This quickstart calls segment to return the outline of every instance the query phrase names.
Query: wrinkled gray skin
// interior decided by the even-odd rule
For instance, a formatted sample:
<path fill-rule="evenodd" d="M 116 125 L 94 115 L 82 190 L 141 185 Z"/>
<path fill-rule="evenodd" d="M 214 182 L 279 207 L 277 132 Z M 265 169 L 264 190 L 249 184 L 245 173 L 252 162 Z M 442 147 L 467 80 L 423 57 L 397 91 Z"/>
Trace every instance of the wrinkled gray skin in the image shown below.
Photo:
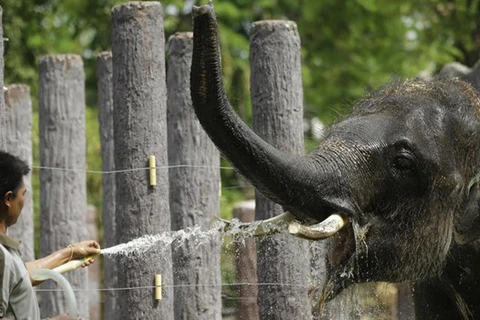
<path fill-rule="evenodd" d="M 469 85 L 457 79 L 449 80 L 435 79 L 429 82 L 418 80 L 401 81 L 382 88 L 367 96 L 358 103 L 349 117 L 333 126 L 318 147 L 308 155 L 296 156 L 282 153 L 262 140 L 234 113 L 226 96 L 222 83 L 216 21 L 212 7 L 206 6 L 194 9 L 194 47 L 191 77 L 191 92 L 195 111 L 203 127 L 220 150 L 232 163 L 258 190 L 306 223 L 322 221 L 336 211 L 351 222 L 333 237 L 333 248 L 328 260 L 330 275 L 324 290 L 324 298 L 327 302 L 352 283 L 374 281 L 399 282 L 409 280 L 415 284 L 415 299 L 417 318 L 422 319 L 472 319 L 480 316 L 480 247 L 479 188 L 480 96 Z"/>

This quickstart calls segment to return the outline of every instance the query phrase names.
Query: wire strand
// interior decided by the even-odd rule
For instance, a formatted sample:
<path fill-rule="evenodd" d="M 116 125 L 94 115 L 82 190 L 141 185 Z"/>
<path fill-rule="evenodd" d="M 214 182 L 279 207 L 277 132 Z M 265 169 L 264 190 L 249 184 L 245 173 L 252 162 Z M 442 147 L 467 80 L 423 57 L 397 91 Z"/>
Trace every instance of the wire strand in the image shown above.
<path fill-rule="evenodd" d="M 174 285 L 162 284 L 161 288 L 181 288 L 204 287 L 221 287 L 244 286 L 279 286 L 286 287 L 307 288 L 311 288 L 311 285 L 296 284 L 282 283 L 252 283 L 245 282 L 241 283 L 209 284 L 180 284 Z M 116 288 L 73 288 L 73 291 L 81 292 L 90 291 L 125 291 L 130 290 L 153 289 L 157 286 L 150 285 L 148 286 L 120 287 Z M 44 289 L 38 288 L 34 291 L 41 292 L 55 292 L 64 291 L 61 289 Z"/>
<path fill-rule="evenodd" d="M 130 172 L 137 171 L 144 171 L 152 169 L 149 167 L 133 168 L 129 169 L 113 170 L 104 171 L 100 170 L 89 170 L 77 168 L 62 168 L 58 167 L 36 166 L 32 166 L 32 169 L 47 170 L 56 171 L 77 172 L 81 172 L 99 174 L 110 174 Z M 235 169 L 232 167 L 212 166 L 200 165 L 173 165 L 169 166 L 158 166 L 154 169 L 164 169 L 187 168 L 203 168 L 212 169 L 231 170 Z"/>
<path fill-rule="evenodd" d="M 98 170 L 88 170 L 76 168 L 62 168 L 56 167 L 36 166 L 32 166 L 32 169 L 45 170 L 57 171 L 70 172 L 82 172 L 96 174 L 113 174 L 130 172 L 137 171 L 145 171 L 150 170 L 150 167 L 136 168 L 117 170 L 104 171 Z M 235 169 L 232 167 L 227 167 L 219 166 L 221 167 L 213 166 L 191 165 L 174 165 L 170 166 L 164 166 L 156 167 L 156 169 L 165 169 L 188 168 L 206 168 L 210 169 L 231 170 Z M 222 186 L 222 190 L 235 189 L 243 189 L 248 188 L 253 186 L 250 183 L 245 185 L 229 186 Z"/>

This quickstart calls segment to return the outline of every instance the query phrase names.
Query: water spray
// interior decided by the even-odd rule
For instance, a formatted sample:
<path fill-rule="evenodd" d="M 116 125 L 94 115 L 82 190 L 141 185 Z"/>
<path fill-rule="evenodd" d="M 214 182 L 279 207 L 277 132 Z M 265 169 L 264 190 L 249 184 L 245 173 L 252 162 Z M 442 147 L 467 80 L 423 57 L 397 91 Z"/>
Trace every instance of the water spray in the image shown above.
<path fill-rule="evenodd" d="M 125 243 L 120 244 L 107 248 L 101 249 L 98 254 L 93 255 L 80 259 L 72 260 L 51 270 L 43 269 L 34 270 L 31 275 L 33 280 L 40 281 L 44 281 L 50 279 L 55 280 L 61 288 L 65 291 L 68 306 L 69 314 L 74 315 L 76 311 L 76 301 L 69 283 L 61 274 L 77 269 L 87 262 L 100 255 L 112 258 L 118 256 L 127 256 L 133 253 L 138 253 L 143 254 L 155 246 L 157 248 L 168 248 L 174 243 L 173 249 L 175 249 L 175 243 L 179 245 L 189 240 L 194 240 L 197 246 L 201 245 L 222 237 L 239 235 L 245 237 L 254 237 L 278 234 L 291 232 L 289 233 L 299 237 L 311 237 L 310 233 L 298 227 L 298 222 L 291 213 L 286 212 L 276 217 L 261 221 L 256 221 L 249 223 L 242 223 L 235 219 L 229 221 L 221 219 L 217 219 L 208 230 L 203 230 L 198 226 L 175 231 L 168 231 L 153 235 L 145 235 Z M 155 274 L 155 300 L 162 300 L 162 278 L 160 274 Z M 151 168 L 155 166 L 153 158 L 150 163 Z M 318 226 L 314 226 L 317 233 Z M 155 183 L 155 177 L 151 180 Z"/>
<path fill-rule="evenodd" d="M 295 217 L 294 215 L 288 212 L 284 212 L 284 213 L 269 219 L 243 223 L 235 219 L 230 221 L 222 219 L 218 220 L 223 224 L 219 226 L 218 231 L 224 233 L 234 235 L 241 235 L 247 237 L 256 237 L 279 234 L 286 232 L 289 224 L 294 221 Z"/>
<path fill-rule="evenodd" d="M 235 219 L 229 221 L 221 219 L 217 219 L 208 230 L 203 231 L 199 226 L 184 229 L 176 231 L 168 231 L 153 235 L 145 235 L 125 243 L 120 244 L 107 248 L 101 249 L 98 254 L 89 256 L 82 259 L 72 260 L 54 269 L 52 269 L 60 273 L 68 272 L 78 268 L 88 261 L 99 255 L 110 257 L 129 255 L 130 253 L 137 252 L 143 254 L 154 246 L 161 248 L 166 248 L 175 242 L 182 243 L 188 240 L 195 239 L 198 246 L 213 240 L 220 235 L 222 237 L 226 236 L 239 235 L 245 237 L 256 237 L 290 232 L 294 236 L 311 239 L 324 238 L 324 237 L 312 236 L 309 229 L 305 232 L 306 227 L 302 226 L 295 220 L 295 216 L 288 212 L 286 212 L 278 216 L 266 220 L 247 223 L 242 223 Z M 331 232 L 332 227 L 324 222 L 318 225 L 310 226 L 316 233 L 320 233 L 324 236 L 326 233 Z M 343 220 L 333 219 L 332 223 L 336 229 L 341 228 Z M 331 222 L 328 218 L 326 222 Z"/>

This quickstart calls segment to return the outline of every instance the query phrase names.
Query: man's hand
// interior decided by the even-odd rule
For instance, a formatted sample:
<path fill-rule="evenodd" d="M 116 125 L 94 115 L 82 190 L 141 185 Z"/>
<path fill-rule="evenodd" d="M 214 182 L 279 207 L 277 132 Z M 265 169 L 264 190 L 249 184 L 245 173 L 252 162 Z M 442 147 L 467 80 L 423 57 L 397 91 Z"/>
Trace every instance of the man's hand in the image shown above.
<path fill-rule="evenodd" d="M 96 241 L 92 240 L 87 240 L 89 241 L 84 241 L 73 244 L 69 246 L 69 247 L 71 251 L 71 259 L 79 259 L 84 258 L 90 256 L 94 256 L 100 253 L 100 246 Z M 83 264 L 82 267 L 86 267 L 93 263 L 95 259 L 90 259 Z"/>

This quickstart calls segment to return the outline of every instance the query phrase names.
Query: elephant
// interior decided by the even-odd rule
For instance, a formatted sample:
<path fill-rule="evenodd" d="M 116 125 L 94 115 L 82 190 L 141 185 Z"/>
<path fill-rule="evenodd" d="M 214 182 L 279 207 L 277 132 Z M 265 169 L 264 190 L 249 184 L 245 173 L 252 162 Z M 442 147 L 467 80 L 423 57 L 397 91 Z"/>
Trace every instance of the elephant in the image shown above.
<path fill-rule="evenodd" d="M 323 292 L 323 300 L 330 301 L 351 284 L 375 281 L 397 282 L 409 281 L 413 284 L 416 315 L 419 319 L 480 319 L 480 165 L 480 94 L 469 84 L 457 78 L 412 79 L 398 80 L 374 90 L 356 103 L 351 113 L 331 126 L 321 142 L 313 151 L 303 155 L 292 155 L 276 149 L 253 132 L 234 111 L 223 87 L 217 24 L 213 6 L 207 5 L 193 9 L 194 44 L 191 71 L 191 98 L 196 115 L 207 134 L 232 165 L 266 197 L 282 206 L 287 213 L 273 219 L 278 227 L 284 221 L 292 235 L 314 240 L 331 238 L 333 243 L 327 262 L 330 270 Z"/>

